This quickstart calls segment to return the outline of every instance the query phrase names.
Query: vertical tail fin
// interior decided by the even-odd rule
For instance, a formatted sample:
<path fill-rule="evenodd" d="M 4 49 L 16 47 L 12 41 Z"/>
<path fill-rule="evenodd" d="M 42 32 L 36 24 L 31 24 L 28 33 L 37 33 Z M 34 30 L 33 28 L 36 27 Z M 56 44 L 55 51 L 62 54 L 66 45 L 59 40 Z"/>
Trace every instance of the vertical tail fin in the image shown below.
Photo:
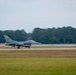
<path fill-rule="evenodd" d="M 6 42 L 9 43 L 13 41 L 13 40 L 6 35 L 4 35 Z"/>

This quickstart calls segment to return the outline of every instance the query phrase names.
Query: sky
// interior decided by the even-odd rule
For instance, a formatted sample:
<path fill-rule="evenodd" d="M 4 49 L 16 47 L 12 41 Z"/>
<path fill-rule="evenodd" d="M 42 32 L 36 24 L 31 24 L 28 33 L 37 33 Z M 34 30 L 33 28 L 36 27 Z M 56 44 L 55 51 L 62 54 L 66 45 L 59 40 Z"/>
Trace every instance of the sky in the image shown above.
<path fill-rule="evenodd" d="M 76 0 L 0 0 L 0 30 L 14 30 L 21 29 L 19 30 L 24 29 L 27 33 L 28 31 L 28 33 L 33 31 L 33 29 L 38 27 L 40 28 L 44 28 L 63 27 L 63 26 L 68 27 L 66 26 L 71 26 L 76 28 Z"/>

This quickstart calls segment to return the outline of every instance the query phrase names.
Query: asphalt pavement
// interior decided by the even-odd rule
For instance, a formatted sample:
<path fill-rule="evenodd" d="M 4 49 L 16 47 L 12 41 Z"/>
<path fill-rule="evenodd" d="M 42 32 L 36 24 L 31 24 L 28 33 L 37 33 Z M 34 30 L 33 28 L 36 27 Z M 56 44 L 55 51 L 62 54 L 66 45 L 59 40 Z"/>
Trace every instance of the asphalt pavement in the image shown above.
<path fill-rule="evenodd" d="M 76 50 L 76 48 L 19 48 L 21 49 L 13 48 L 0 48 L 0 50 Z"/>

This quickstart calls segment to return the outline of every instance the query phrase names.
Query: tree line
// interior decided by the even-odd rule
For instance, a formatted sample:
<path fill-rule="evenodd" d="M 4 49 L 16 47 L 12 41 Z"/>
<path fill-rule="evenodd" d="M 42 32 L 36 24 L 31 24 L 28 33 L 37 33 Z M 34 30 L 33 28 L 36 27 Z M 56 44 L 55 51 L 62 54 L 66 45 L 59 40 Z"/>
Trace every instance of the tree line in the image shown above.
<path fill-rule="evenodd" d="M 27 38 L 27 33 L 23 30 L 15 30 L 17 31 L 10 30 L 6 30 L 4 31 L 0 31 L 0 43 L 4 43 L 5 41 L 4 35 L 8 35 L 11 39 L 19 41 L 25 41 Z"/>
<path fill-rule="evenodd" d="M 76 28 L 70 27 L 69 25 L 69 27 L 55 28 L 46 28 L 48 29 L 35 28 L 32 33 L 26 33 L 26 31 L 24 30 L 15 30 L 17 31 L 10 30 L 0 31 L 0 43 L 6 42 L 5 41 L 5 40 L 3 36 L 3 35 L 7 35 L 14 40 L 20 41 L 24 41 L 28 39 L 31 39 L 44 44 L 69 44 L 76 43 Z"/>

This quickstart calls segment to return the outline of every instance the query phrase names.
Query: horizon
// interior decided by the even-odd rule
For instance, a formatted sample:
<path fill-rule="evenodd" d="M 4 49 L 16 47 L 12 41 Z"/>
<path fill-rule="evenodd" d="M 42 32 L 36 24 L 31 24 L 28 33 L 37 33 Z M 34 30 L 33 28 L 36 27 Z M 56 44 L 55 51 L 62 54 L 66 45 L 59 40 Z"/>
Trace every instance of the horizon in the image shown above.
<path fill-rule="evenodd" d="M 47 28 L 36 27 L 36 28 L 45 29 L 50 29 L 55 28 L 56 29 L 66 27 L 71 27 L 76 29 L 76 27 L 70 26 L 65 26 L 61 27 L 57 27 Z M 35 28 L 30 32 L 28 32 L 24 29 L 17 29 L 13 30 L 11 29 L 1 30 L 0 28 L 0 31 L 10 31 L 10 30 L 14 31 L 19 30 L 23 30 L 27 33 L 32 33 Z"/>

